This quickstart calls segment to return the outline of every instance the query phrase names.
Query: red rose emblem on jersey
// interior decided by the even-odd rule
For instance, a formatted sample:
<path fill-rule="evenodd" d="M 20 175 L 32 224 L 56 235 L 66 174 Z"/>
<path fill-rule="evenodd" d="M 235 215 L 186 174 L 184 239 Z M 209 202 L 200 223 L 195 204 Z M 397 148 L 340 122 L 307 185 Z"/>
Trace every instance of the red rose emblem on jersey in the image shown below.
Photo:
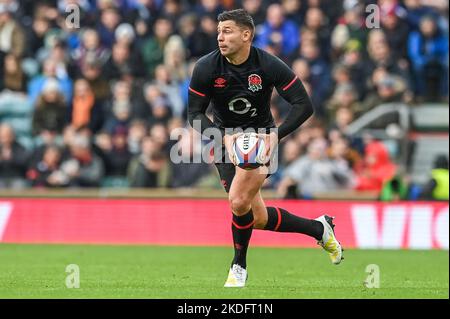
<path fill-rule="evenodd" d="M 249 87 L 248 88 L 250 91 L 255 92 L 262 89 L 262 80 L 260 76 L 256 74 L 251 74 L 248 78 Z"/>

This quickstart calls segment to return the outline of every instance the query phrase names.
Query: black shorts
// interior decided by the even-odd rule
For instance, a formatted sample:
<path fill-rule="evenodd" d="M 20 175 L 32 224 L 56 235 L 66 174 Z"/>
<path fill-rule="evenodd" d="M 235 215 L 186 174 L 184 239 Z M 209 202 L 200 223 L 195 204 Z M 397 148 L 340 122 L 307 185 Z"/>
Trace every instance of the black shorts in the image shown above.
<path fill-rule="evenodd" d="M 221 183 L 227 193 L 229 193 L 230 188 L 234 177 L 235 176 L 236 168 L 234 164 L 229 162 L 228 157 L 228 152 L 226 152 L 226 150 L 224 146 L 222 146 L 222 151 L 221 156 L 217 158 L 219 160 L 214 163 L 219 173 Z M 267 174 L 266 178 L 270 177 L 273 174 Z M 269 166 L 269 164 L 266 165 Z"/>
<path fill-rule="evenodd" d="M 235 176 L 236 168 L 233 163 L 215 163 L 215 165 L 219 173 L 221 183 L 227 193 L 229 193 L 230 188 L 234 177 Z"/>
<path fill-rule="evenodd" d="M 229 193 L 230 188 L 232 182 L 235 175 L 236 169 L 235 165 L 231 163 L 215 163 L 215 165 L 219 173 L 220 179 L 221 179 L 221 183 L 227 193 Z M 270 177 L 271 175 L 272 174 L 267 174 L 266 178 Z"/>
<path fill-rule="evenodd" d="M 219 173 L 220 179 L 221 179 L 221 183 L 227 193 L 229 193 L 230 187 L 236 172 L 236 168 L 234 164 L 226 161 L 225 158 L 228 157 L 228 153 L 226 152 L 225 147 L 222 147 L 222 155 L 219 161 L 214 163 Z M 267 174 L 266 178 L 270 177 L 271 175 L 272 174 Z"/>
<path fill-rule="evenodd" d="M 235 164 L 229 163 L 228 158 L 228 152 L 223 144 L 219 147 L 221 150 L 221 154 L 214 154 L 215 158 L 215 165 L 219 173 L 221 183 L 227 193 L 229 193 L 232 181 L 235 175 L 236 169 Z"/>

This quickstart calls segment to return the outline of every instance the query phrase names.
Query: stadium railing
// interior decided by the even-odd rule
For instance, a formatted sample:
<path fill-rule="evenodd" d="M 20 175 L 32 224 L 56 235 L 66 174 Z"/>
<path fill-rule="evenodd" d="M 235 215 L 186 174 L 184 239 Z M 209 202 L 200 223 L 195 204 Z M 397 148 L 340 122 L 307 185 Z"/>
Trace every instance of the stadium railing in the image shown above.
<path fill-rule="evenodd" d="M 194 198 L 217 199 L 226 199 L 227 195 L 222 189 L 183 188 L 176 189 L 158 188 L 154 189 L 136 188 L 92 188 L 88 189 L 46 189 L 0 190 L 0 198 L 4 199 L 13 198 L 82 198 L 129 199 L 165 199 Z M 347 190 L 338 191 L 317 193 L 313 195 L 313 198 L 319 200 L 377 200 L 378 195 L 374 192 L 363 192 Z M 280 199 L 275 190 L 263 190 L 262 193 L 263 198 L 268 199 Z"/>

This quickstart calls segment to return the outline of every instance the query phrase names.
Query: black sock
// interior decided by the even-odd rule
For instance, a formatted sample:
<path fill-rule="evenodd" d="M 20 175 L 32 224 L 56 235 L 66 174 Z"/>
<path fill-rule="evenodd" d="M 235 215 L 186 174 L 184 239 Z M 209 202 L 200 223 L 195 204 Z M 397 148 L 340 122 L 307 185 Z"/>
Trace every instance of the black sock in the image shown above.
<path fill-rule="evenodd" d="M 247 250 L 252 232 L 253 228 L 254 219 L 253 214 L 251 209 L 249 212 L 241 216 L 237 216 L 233 214 L 232 225 L 232 230 L 234 246 L 235 254 L 232 264 L 237 264 L 246 269 L 246 258 Z"/>
<path fill-rule="evenodd" d="M 266 225 L 264 229 L 269 230 L 280 232 L 293 232 L 305 234 L 309 236 L 313 237 L 317 240 L 321 240 L 324 231 L 322 223 L 318 221 L 311 219 L 306 219 L 292 214 L 281 208 L 267 207 L 268 215 L 268 220 Z"/>

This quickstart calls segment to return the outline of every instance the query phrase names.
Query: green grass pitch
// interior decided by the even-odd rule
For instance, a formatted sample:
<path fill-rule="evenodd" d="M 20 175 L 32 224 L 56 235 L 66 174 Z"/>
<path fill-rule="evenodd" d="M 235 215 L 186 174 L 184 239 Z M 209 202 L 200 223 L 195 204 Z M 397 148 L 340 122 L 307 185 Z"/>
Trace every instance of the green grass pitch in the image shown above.
<path fill-rule="evenodd" d="M 223 288 L 232 254 L 232 249 L 225 247 L 186 247 L 130 246 L 62 245 L 30 245 L 0 244 L 0 298 L 188 298 L 314 298 L 449 298 L 449 251 L 363 250 L 346 250 L 344 261 L 339 266 L 332 265 L 326 253 L 319 247 L 315 249 L 269 248 L 250 248 L 248 259 L 249 278 L 247 287 L 240 289 Z M 80 271 L 80 289 L 70 289 L 66 288 L 66 267 L 70 264 L 78 264 Z M 377 264 L 380 270 L 380 287 L 369 289 L 363 285 L 367 277 L 366 268 L 368 264 Z"/>

